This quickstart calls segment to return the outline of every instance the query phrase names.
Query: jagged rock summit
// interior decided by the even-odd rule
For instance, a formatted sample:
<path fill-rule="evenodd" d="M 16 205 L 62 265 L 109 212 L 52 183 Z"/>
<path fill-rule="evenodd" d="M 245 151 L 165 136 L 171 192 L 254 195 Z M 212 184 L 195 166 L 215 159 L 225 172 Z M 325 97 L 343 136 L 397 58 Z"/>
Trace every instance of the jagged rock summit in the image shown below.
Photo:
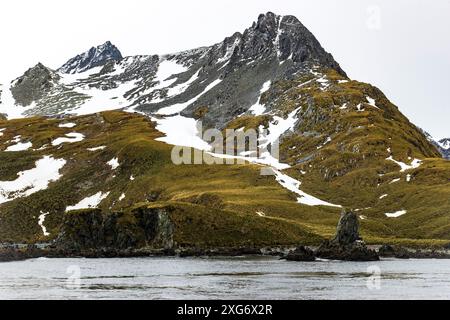
<path fill-rule="evenodd" d="M 314 62 L 324 67 L 333 68 L 343 75 L 346 75 L 337 62 L 333 59 L 332 55 L 325 51 L 313 34 L 295 17 L 290 15 L 282 16 L 269 12 L 259 16 L 256 22 L 242 33 L 235 33 L 232 37 L 226 38 L 221 47 L 221 52 L 225 54 L 231 55 L 231 59 L 235 61 L 256 59 L 275 58 L 280 61 L 285 61 L 289 59 L 295 63 Z"/>
<path fill-rule="evenodd" d="M 105 43 L 96 47 L 93 47 L 89 50 L 72 58 L 65 63 L 62 67 L 58 69 L 59 72 L 64 73 L 70 74 L 79 73 L 86 71 L 95 67 L 101 66 L 110 61 L 119 61 L 123 59 L 122 55 L 118 48 L 109 41 L 106 41 Z"/>

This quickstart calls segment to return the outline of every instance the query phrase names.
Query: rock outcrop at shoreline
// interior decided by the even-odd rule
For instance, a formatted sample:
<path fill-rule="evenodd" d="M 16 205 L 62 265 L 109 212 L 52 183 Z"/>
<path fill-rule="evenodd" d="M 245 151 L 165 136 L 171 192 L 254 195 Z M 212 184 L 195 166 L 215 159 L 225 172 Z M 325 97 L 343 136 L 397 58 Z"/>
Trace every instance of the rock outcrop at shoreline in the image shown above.
<path fill-rule="evenodd" d="M 282 259 L 285 259 L 289 261 L 314 261 L 316 260 L 315 256 L 314 251 L 306 247 L 302 246 L 301 246 L 290 252 Z"/>
<path fill-rule="evenodd" d="M 378 253 L 380 257 L 386 258 L 409 259 L 450 259 L 450 253 L 448 252 L 448 248 L 443 247 L 443 250 L 431 249 L 416 249 L 414 250 L 399 246 L 383 245 L 378 249 Z"/>
<path fill-rule="evenodd" d="M 109 214 L 104 214 L 100 209 L 89 209 L 74 211 L 66 213 L 60 234 L 56 240 L 56 247 L 60 250 L 79 252 L 97 250 L 116 251 L 149 247 L 161 249 L 171 249 L 173 246 L 173 226 L 170 220 L 169 215 L 170 208 L 152 208 L 138 207 L 126 213 L 122 212 Z"/>
<path fill-rule="evenodd" d="M 359 234 L 359 225 L 357 215 L 353 212 L 344 210 L 338 223 L 336 236 L 331 240 L 322 243 L 315 253 L 317 257 L 325 259 L 352 261 L 379 261 L 379 256 L 375 251 L 368 248 L 360 237 Z"/>
<path fill-rule="evenodd" d="M 57 258 L 72 257 L 106 258 L 119 257 L 177 256 L 181 257 L 194 256 L 224 256 L 263 255 L 280 256 L 287 261 L 314 261 L 318 258 L 333 260 L 358 261 L 379 261 L 379 256 L 387 258 L 449 259 L 450 255 L 447 248 L 411 249 L 399 246 L 389 245 L 382 245 L 377 252 L 368 248 L 360 237 L 358 219 L 355 213 L 343 211 L 337 227 L 336 236 L 331 240 L 323 242 L 315 251 L 311 248 L 301 245 L 296 248 L 279 246 L 275 247 L 243 246 L 226 247 L 178 246 L 173 239 L 174 226 L 171 217 L 171 206 L 151 207 L 144 206 L 134 208 L 127 212 L 104 214 L 100 209 L 89 209 L 67 212 L 61 231 L 56 241 L 41 245 L 31 244 L 4 244 L 0 246 L 0 262 L 16 261 L 41 257 Z"/>
<path fill-rule="evenodd" d="M 29 259 L 41 257 L 45 255 L 43 251 L 33 245 L 27 245 L 26 247 L 20 248 L 13 245 L 6 247 L 0 248 L 0 262 L 20 261 Z"/>

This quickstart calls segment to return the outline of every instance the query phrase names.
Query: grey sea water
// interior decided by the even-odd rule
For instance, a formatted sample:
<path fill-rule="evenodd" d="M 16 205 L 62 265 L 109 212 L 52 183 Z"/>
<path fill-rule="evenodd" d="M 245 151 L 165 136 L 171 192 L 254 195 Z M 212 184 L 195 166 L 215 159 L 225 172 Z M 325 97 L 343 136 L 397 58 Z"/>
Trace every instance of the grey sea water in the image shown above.
<path fill-rule="evenodd" d="M 199 258 L 179 258 L 166 257 L 162 258 L 92 259 L 51 259 L 43 258 L 17 262 L 0 263 L 0 299 L 450 299 L 450 260 L 399 260 L 393 259 L 367 263 L 328 261 L 306 262 L 290 262 L 271 257 Z"/>

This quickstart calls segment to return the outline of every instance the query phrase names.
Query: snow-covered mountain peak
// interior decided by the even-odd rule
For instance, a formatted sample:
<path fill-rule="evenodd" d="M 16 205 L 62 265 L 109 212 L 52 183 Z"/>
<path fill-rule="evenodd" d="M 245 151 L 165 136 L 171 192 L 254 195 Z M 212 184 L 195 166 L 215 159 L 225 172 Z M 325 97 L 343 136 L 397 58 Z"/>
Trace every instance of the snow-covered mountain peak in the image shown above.
<path fill-rule="evenodd" d="M 309 73 L 313 66 L 337 71 L 341 76 L 346 77 L 344 72 L 330 54 L 324 50 L 314 35 L 293 16 L 282 16 L 269 12 L 259 16 L 249 27 L 241 32 L 235 32 L 224 40 L 213 45 L 164 55 L 147 55 L 123 57 L 119 50 L 109 41 L 78 55 L 71 59 L 49 77 L 42 70 L 39 77 L 46 81 L 19 86 L 12 85 L 12 93 L 19 106 L 31 106 L 29 110 L 19 108 L 16 113 L 24 116 L 39 115 L 83 114 L 113 109 L 125 109 L 151 114 L 166 112 L 179 112 L 188 117 L 194 117 L 201 107 L 208 106 L 208 112 L 203 114 L 203 121 L 211 126 L 222 127 L 229 121 L 246 112 L 253 106 L 258 105 L 262 111 L 271 104 L 275 98 L 267 99 L 260 105 L 261 89 L 267 84 L 273 84 L 280 80 L 297 78 L 302 74 Z M 4 112 L 12 115 L 14 103 L 9 103 L 11 108 Z"/>
<path fill-rule="evenodd" d="M 79 73 L 86 71 L 95 67 L 101 66 L 110 61 L 119 61 L 123 59 L 122 55 L 118 48 L 109 41 L 106 41 L 105 43 L 96 47 L 93 47 L 87 51 L 72 58 L 67 61 L 62 67 L 58 69 L 59 72 L 64 73 L 70 74 Z"/>

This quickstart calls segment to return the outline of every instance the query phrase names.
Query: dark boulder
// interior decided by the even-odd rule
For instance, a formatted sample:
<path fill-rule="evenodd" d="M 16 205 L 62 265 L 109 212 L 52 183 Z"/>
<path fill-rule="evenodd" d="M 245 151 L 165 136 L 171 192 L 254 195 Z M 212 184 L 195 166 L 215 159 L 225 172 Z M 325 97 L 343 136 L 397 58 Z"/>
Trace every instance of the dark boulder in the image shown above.
<path fill-rule="evenodd" d="M 16 246 L 12 246 L 0 248 L 0 262 L 20 261 L 23 260 L 36 258 L 46 256 L 47 252 L 38 248 L 33 245 L 27 245 L 26 247 L 20 248 Z"/>
<path fill-rule="evenodd" d="M 285 259 L 289 261 L 315 261 L 315 255 L 313 251 L 313 250 L 303 246 L 299 246 L 301 247 L 298 247 L 294 250 L 289 252 L 284 258 Z"/>
<path fill-rule="evenodd" d="M 325 259 L 335 260 L 352 261 L 378 261 L 379 257 L 376 251 L 367 248 L 363 241 L 358 241 L 352 244 L 346 245 L 340 245 L 331 241 L 326 241 L 318 248 L 316 252 L 316 256 Z"/>

